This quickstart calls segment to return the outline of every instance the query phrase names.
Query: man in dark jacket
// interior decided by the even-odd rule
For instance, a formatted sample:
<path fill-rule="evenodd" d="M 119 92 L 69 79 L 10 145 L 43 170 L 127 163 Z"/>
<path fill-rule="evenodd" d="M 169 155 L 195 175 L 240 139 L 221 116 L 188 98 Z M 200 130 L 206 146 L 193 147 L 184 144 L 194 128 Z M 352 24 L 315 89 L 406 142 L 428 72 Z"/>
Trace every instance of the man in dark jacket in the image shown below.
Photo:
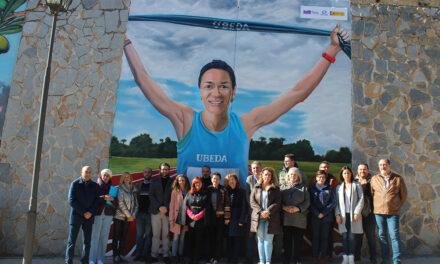
<path fill-rule="evenodd" d="M 72 264 L 73 262 L 75 245 L 80 228 L 82 228 L 84 240 L 83 255 L 81 259 L 81 263 L 89 263 L 90 244 L 94 217 L 98 208 L 99 200 L 98 192 L 97 191 L 98 185 L 91 180 L 92 174 L 92 169 L 88 166 L 83 166 L 81 173 L 81 177 L 72 182 L 69 191 L 68 200 L 71 207 L 69 229 L 69 233 L 65 259 L 65 264 Z"/>
<path fill-rule="evenodd" d="M 172 181 L 169 175 L 170 166 L 167 162 L 160 164 L 160 175 L 151 181 L 150 190 L 150 203 L 151 223 L 153 236 L 151 252 L 152 262 L 156 261 L 160 253 L 162 253 L 165 262 L 169 263 L 169 254 L 170 242 L 168 238 L 169 228 L 169 222 L 168 213 L 171 196 L 171 191 Z M 162 251 L 159 253 L 160 244 Z"/>
<path fill-rule="evenodd" d="M 136 216 L 136 245 L 135 260 L 147 260 L 148 255 L 148 251 L 151 244 L 151 240 L 150 236 L 151 232 L 151 215 L 149 210 L 150 200 L 150 188 L 152 173 L 152 168 L 145 168 L 143 172 L 143 180 L 138 187 L 138 210 Z"/>

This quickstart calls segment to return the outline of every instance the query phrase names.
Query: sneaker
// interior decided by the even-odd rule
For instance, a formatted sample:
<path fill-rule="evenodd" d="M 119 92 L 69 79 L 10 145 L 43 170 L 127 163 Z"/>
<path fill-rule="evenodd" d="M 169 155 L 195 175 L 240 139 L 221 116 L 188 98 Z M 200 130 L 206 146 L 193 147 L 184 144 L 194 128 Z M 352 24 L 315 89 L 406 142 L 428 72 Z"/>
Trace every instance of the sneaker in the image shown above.
<path fill-rule="evenodd" d="M 89 264 L 95 264 L 95 262 L 93 261 L 89 261 Z"/>

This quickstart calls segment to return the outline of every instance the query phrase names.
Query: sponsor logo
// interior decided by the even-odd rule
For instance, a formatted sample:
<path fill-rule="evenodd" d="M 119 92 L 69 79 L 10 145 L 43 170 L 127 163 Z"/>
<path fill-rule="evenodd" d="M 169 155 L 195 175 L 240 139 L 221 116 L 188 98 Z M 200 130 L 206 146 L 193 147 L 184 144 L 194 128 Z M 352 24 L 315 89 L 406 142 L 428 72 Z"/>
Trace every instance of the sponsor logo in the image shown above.
<path fill-rule="evenodd" d="M 342 20 L 346 20 L 348 19 L 347 12 L 348 14 L 347 8 L 341 7 L 330 7 L 310 6 L 301 6 L 300 9 L 300 16 L 301 18 L 312 19 L 321 19 Z"/>

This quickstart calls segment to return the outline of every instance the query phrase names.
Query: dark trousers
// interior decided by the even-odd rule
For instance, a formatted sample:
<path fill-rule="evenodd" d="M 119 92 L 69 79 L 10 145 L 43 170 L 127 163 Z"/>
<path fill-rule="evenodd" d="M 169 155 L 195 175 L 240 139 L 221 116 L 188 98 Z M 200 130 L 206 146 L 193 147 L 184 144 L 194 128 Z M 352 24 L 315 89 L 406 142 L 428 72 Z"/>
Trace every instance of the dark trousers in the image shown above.
<path fill-rule="evenodd" d="M 356 242 L 354 234 L 351 231 L 351 227 L 350 214 L 348 213 L 346 213 L 346 218 L 345 225 L 347 232 L 342 233 L 343 250 L 343 254 L 346 255 L 352 255 L 354 254 Z"/>
<path fill-rule="evenodd" d="M 332 223 L 327 220 L 328 221 L 323 221 L 313 214 L 311 218 L 312 230 L 312 251 L 313 257 L 326 257 L 328 252 L 328 242 L 329 238 L 328 237 L 330 233 L 330 230 Z"/>
<path fill-rule="evenodd" d="M 303 242 L 303 236 L 305 232 L 305 229 L 300 228 L 292 226 L 284 226 L 283 229 L 283 234 L 284 256 L 284 262 L 287 263 L 294 262 L 292 263 L 301 262 L 301 254 Z M 293 246 L 293 260 L 292 257 L 292 244 Z"/>
<path fill-rule="evenodd" d="M 128 232 L 129 223 L 127 221 L 121 220 L 114 218 L 113 221 L 113 239 L 112 243 L 113 253 L 113 257 L 120 256 L 123 248 L 124 246 L 125 239 Z"/>
<path fill-rule="evenodd" d="M 208 259 L 213 258 L 216 260 L 220 260 L 222 255 L 224 236 L 224 218 L 222 217 L 217 217 L 211 224 L 208 228 L 208 234 L 209 234 L 207 238 L 208 240 Z"/>
<path fill-rule="evenodd" d="M 228 236 L 228 258 L 230 263 L 237 263 L 239 259 L 241 252 L 243 252 L 243 247 L 244 237 L 242 236 Z"/>
<path fill-rule="evenodd" d="M 199 222 L 203 222 L 198 220 L 194 227 L 190 227 L 186 235 L 187 239 L 185 243 L 186 252 L 186 256 L 189 258 L 190 262 L 197 262 L 200 260 L 204 253 L 206 242 L 206 228 L 203 223 L 199 223 Z"/>
<path fill-rule="evenodd" d="M 257 253 L 256 255 L 257 249 L 257 242 L 256 233 L 252 232 L 249 231 L 250 227 L 248 227 L 248 233 L 246 237 L 246 256 L 247 260 L 253 263 L 253 262 L 257 257 Z"/>
<path fill-rule="evenodd" d="M 151 214 L 143 212 L 138 212 L 136 216 L 136 250 L 135 254 L 136 256 L 140 256 L 147 257 L 151 251 Z"/>
<path fill-rule="evenodd" d="M 81 263 L 89 263 L 90 246 L 92 231 L 93 222 L 93 218 L 88 220 L 84 219 L 79 220 L 75 221 L 69 225 L 69 233 L 67 246 L 66 250 L 65 261 L 66 264 L 72 264 L 73 262 L 75 247 L 75 245 L 80 228 L 82 228 L 84 241 L 83 246 L 83 251 L 81 261 Z"/>
<path fill-rule="evenodd" d="M 376 263 L 377 261 L 376 254 L 377 256 L 376 249 L 376 224 L 374 214 L 371 213 L 371 214 L 366 217 L 363 217 L 362 220 L 363 229 L 364 233 L 356 235 L 356 240 L 357 240 L 356 244 L 355 253 L 355 260 L 361 260 L 361 252 L 363 241 L 363 237 L 365 233 L 366 237 L 370 255 L 370 259 L 371 263 Z"/>

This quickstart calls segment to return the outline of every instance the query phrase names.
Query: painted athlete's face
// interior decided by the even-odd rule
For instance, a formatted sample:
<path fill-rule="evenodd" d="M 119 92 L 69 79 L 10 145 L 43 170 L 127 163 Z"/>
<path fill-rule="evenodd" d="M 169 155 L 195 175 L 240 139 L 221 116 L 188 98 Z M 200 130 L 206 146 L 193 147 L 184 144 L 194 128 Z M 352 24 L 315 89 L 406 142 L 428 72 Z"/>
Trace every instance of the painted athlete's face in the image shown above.
<path fill-rule="evenodd" d="M 201 98 L 205 107 L 205 110 L 211 113 L 216 114 L 223 114 L 228 111 L 228 107 L 235 94 L 235 90 L 230 79 L 229 75 L 226 71 L 219 69 L 210 69 L 203 74 L 201 80 L 200 86 L 200 90 Z"/>

